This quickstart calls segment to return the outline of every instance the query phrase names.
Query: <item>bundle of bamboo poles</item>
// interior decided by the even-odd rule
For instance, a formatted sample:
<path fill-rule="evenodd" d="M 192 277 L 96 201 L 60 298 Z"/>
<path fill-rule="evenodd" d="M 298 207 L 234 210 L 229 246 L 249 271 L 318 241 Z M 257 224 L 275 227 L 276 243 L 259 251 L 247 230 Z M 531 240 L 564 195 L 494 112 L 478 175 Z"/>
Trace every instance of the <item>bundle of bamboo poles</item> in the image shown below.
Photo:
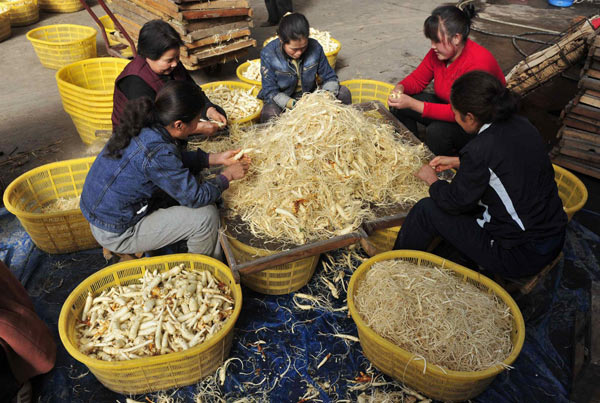
<path fill-rule="evenodd" d="M 600 179 L 600 36 L 594 36 L 590 42 L 590 47 L 586 62 L 583 68 L 579 85 L 580 90 L 573 100 L 568 103 L 561 115 L 562 124 L 558 134 L 560 140 L 558 145 L 553 151 L 554 156 L 553 162 L 568 168 Z"/>
<path fill-rule="evenodd" d="M 221 63 L 246 57 L 247 49 L 256 45 L 256 41 L 251 38 L 250 29 L 253 25 L 252 17 L 253 11 L 247 0 L 154 0 L 150 1 L 134 0 L 112 0 L 111 9 L 118 15 L 118 19 L 130 36 L 137 42 L 139 31 L 145 22 L 154 19 L 162 19 L 169 23 L 180 35 L 185 44 L 181 49 L 181 59 L 187 70 L 194 70 Z"/>
<path fill-rule="evenodd" d="M 600 22 L 600 16 L 595 16 L 590 18 L 582 20 L 568 29 L 564 35 L 555 43 L 539 51 L 532 54 L 514 66 L 512 70 L 506 75 L 507 88 L 520 95 L 523 96 L 537 88 L 579 61 L 585 56 L 586 47 L 586 43 L 590 38 L 594 36 L 596 28 Z"/>

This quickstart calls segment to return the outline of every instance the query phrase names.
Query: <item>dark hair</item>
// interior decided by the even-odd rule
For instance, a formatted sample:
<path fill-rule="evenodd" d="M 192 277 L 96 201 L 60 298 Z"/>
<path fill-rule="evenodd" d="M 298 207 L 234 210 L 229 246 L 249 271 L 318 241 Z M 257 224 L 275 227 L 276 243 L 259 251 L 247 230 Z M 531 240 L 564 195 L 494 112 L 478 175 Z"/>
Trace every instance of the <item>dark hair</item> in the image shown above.
<path fill-rule="evenodd" d="M 473 114 L 477 121 L 482 124 L 509 119 L 518 109 L 519 101 L 517 97 L 509 90 L 494 76 L 484 71 L 471 71 L 458 78 L 453 84 L 451 89 L 450 100 L 453 107 L 463 116 L 469 113 Z"/>
<path fill-rule="evenodd" d="M 282 42 L 282 43 L 287 44 L 292 40 L 299 40 L 304 38 L 309 39 L 309 22 L 303 14 L 297 13 L 292 13 L 284 16 L 280 22 L 277 30 L 277 34 Z"/>
<path fill-rule="evenodd" d="M 178 34 L 173 27 L 163 20 L 151 20 L 144 24 L 139 33 L 138 46 L 137 51 L 139 55 L 152 60 L 158 60 L 166 51 L 173 49 L 177 49 L 181 46 L 183 46 L 183 42 Z"/>
<path fill-rule="evenodd" d="M 440 38 L 439 32 L 445 32 L 447 37 L 452 37 L 456 34 L 460 34 L 464 43 L 470 32 L 471 19 L 476 15 L 473 5 L 464 6 L 462 10 L 452 5 L 446 5 L 435 8 L 430 16 L 425 20 L 423 29 L 425 37 L 437 43 L 441 42 L 445 38 Z"/>
<path fill-rule="evenodd" d="M 114 158 L 121 158 L 123 149 L 128 146 L 132 138 L 137 136 L 143 128 L 159 125 L 165 127 L 178 120 L 188 123 L 199 115 L 205 105 L 199 87 L 194 83 L 183 81 L 170 81 L 159 91 L 154 102 L 148 97 L 139 98 L 127 102 L 122 114 L 119 125 L 115 128 L 111 137 L 107 143 L 107 156 Z"/>

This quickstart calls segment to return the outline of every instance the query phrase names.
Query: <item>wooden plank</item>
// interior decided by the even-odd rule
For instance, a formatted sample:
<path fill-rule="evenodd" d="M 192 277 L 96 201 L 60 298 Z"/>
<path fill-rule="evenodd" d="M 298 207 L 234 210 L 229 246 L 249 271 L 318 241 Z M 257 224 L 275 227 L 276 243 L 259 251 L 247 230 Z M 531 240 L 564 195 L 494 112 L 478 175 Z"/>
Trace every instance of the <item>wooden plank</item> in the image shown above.
<path fill-rule="evenodd" d="M 124 16 L 135 22 L 141 26 L 146 22 L 150 20 L 156 19 L 160 19 L 161 16 L 152 13 L 144 9 L 138 7 L 130 2 L 126 0 L 113 0 L 112 6 L 116 13 Z"/>
<path fill-rule="evenodd" d="M 598 146 L 600 146 L 600 135 L 588 132 L 567 127 L 563 127 L 559 132 L 562 136 L 566 138 L 570 138 L 582 140 Z"/>
<path fill-rule="evenodd" d="M 565 126 L 592 133 L 600 134 L 600 124 L 592 124 L 582 120 L 576 118 L 574 117 L 580 115 L 570 114 L 562 120 Z"/>
<path fill-rule="evenodd" d="M 189 59 L 184 56 L 181 56 L 181 60 L 187 70 L 193 71 L 201 69 L 205 67 L 228 62 L 231 61 L 236 61 L 243 60 L 247 58 L 247 48 L 224 55 L 217 56 L 212 58 L 206 59 L 196 64 L 190 63 Z"/>
<path fill-rule="evenodd" d="M 235 281 L 238 285 L 240 282 L 240 276 L 238 271 L 232 268 L 237 266 L 237 262 L 233 253 L 229 242 L 226 236 L 223 231 L 219 231 L 219 241 L 222 247 L 223 251 Z"/>
<path fill-rule="evenodd" d="M 195 10 L 183 11 L 180 13 L 185 20 L 190 20 L 225 17 L 240 16 L 252 16 L 253 14 L 252 8 L 237 8 L 235 9 L 225 9 L 203 10 Z M 144 0 L 149 1 L 151 0 Z"/>
<path fill-rule="evenodd" d="M 582 115 L 593 119 L 600 120 L 600 110 L 597 109 L 586 105 L 581 104 L 577 104 L 572 107 L 571 111 L 574 113 Z"/>
<path fill-rule="evenodd" d="M 174 10 L 170 7 L 166 7 L 160 0 L 126 0 L 155 14 L 161 14 L 163 19 L 166 19 L 166 17 L 171 17 L 177 20 L 182 21 L 183 19 L 182 14 L 178 12 L 178 9 Z M 177 6 L 167 1 L 164 3 L 168 3 L 175 7 Z"/>
<path fill-rule="evenodd" d="M 237 29 L 242 29 L 248 27 L 248 21 L 239 21 L 228 24 L 213 27 L 195 31 L 191 32 L 186 35 L 182 36 L 182 40 L 187 43 L 193 43 L 193 42 L 213 35 L 224 34 L 230 31 Z"/>
<path fill-rule="evenodd" d="M 224 46 L 220 47 L 210 47 L 209 49 L 203 50 L 199 52 L 194 52 L 190 54 L 189 59 L 191 62 L 191 64 L 196 64 L 200 61 L 204 59 L 233 52 L 244 48 L 251 47 L 256 45 L 256 40 L 252 39 L 248 39 L 244 40 L 239 40 Z"/>
<path fill-rule="evenodd" d="M 185 49 L 191 52 L 195 49 L 205 46 L 229 41 L 235 39 L 243 37 L 249 37 L 251 34 L 250 29 L 246 28 L 224 34 L 217 34 L 185 45 Z"/>
<path fill-rule="evenodd" d="M 562 142 L 563 146 L 579 150 L 586 153 L 590 153 L 597 156 L 600 162 L 600 144 L 592 142 L 579 138 L 568 136 L 564 136 Z"/>
<path fill-rule="evenodd" d="M 253 25 L 252 19 L 246 16 L 237 16 L 235 17 L 227 17 L 212 19 L 201 20 L 191 21 L 193 22 L 172 20 L 168 22 L 173 26 L 177 25 L 184 35 L 194 31 L 221 26 L 232 23 L 245 21 L 246 25 L 237 28 L 248 27 L 252 27 Z"/>
<path fill-rule="evenodd" d="M 596 79 L 600 79 L 600 72 L 592 69 L 588 69 L 586 73 L 589 76 Z"/>
<path fill-rule="evenodd" d="M 594 78 L 587 75 L 584 75 L 580 81 L 579 83 L 579 87 L 581 88 L 585 88 L 597 91 L 600 91 L 600 80 Z"/>
<path fill-rule="evenodd" d="M 576 148 L 572 148 L 565 145 L 565 146 L 561 147 L 560 152 L 562 154 L 595 164 L 600 168 L 600 157 L 597 153 L 591 152 L 587 152 Z"/>
<path fill-rule="evenodd" d="M 249 8 L 248 0 L 215 0 L 217 1 L 204 2 L 200 3 L 196 2 L 178 5 L 179 11 L 200 10 L 216 9 L 239 8 Z"/>
<path fill-rule="evenodd" d="M 564 155 L 559 155 L 553 158 L 552 157 L 552 162 L 563 167 L 570 169 L 595 178 L 600 179 L 600 167 L 590 165 L 588 162 L 584 161 Z"/>
<path fill-rule="evenodd" d="M 600 98 L 598 98 L 588 95 L 584 94 L 580 96 L 579 101 L 581 103 L 591 106 L 591 107 L 600 108 Z"/>
<path fill-rule="evenodd" d="M 600 98 L 600 92 L 599 90 L 587 89 L 584 92 L 585 95 L 588 95 L 593 97 Z"/>

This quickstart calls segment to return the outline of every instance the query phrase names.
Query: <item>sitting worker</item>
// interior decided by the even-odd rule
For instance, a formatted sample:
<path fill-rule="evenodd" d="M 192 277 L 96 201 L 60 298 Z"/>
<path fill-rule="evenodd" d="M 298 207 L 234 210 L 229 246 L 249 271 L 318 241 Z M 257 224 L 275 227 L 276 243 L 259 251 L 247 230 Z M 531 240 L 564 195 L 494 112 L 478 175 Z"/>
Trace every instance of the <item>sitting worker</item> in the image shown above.
<path fill-rule="evenodd" d="M 145 96 L 129 102 L 123 112 L 120 124 L 94 162 L 85 180 L 80 203 L 81 211 L 91 225 L 92 234 L 100 245 L 115 253 L 131 254 L 158 249 L 186 239 L 188 251 L 220 258 L 221 252 L 217 237 L 219 225 L 219 213 L 215 203 L 232 180 L 243 178 L 248 169 L 250 160 L 246 155 L 240 160 L 233 159 L 237 150 L 231 150 L 220 153 L 207 153 L 199 149 L 193 152 L 185 151 L 182 145 L 189 135 L 197 132 L 205 105 L 199 87 L 187 81 L 173 81 L 166 84 L 159 92 L 154 102 Z M 201 182 L 194 176 L 202 169 L 216 165 L 225 165 L 223 172 L 212 180 Z M 156 200 L 165 193 L 171 197 L 177 205 L 155 209 Z"/>
<path fill-rule="evenodd" d="M 30 379 L 40 374 L 46 373 L 54 367 L 56 356 L 56 345 L 51 331 L 35 312 L 33 303 L 24 287 L 4 263 L 0 261 L 0 313 L 0 384 L 0 402 L 23 403 L 32 401 L 33 393 Z"/>
<path fill-rule="evenodd" d="M 432 13 L 424 22 L 424 34 L 431 42 L 431 48 L 416 70 L 398 83 L 388 99 L 390 110 L 412 133 L 418 136 L 417 122 L 426 126 L 424 142 L 435 155 L 457 155 L 459 150 L 472 138 L 456 123 L 449 102 L 451 86 L 455 80 L 468 71 L 481 70 L 491 73 L 505 85 L 504 76 L 494 56 L 486 49 L 469 39 L 471 19 L 475 13 L 471 5 L 461 10 L 454 6 L 439 6 Z M 434 94 L 422 92 L 433 79 Z"/>
<path fill-rule="evenodd" d="M 117 78 L 115 82 L 112 119 L 113 127 L 118 127 L 124 108 L 128 101 L 142 97 L 147 97 L 153 100 L 160 89 L 171 80 L 195 82 L 180 61 L 180 47 L 183 43 L 178 34 L 169 24 L 161 20 L 151 20 L 144 24 L 140 31 L 137 50 L 138 54 L 125 68 Z M 199 90 L 204 107 L 200 114 L 205 121 L 198 125 L 197 130 L 194 134 L 212 135 L 220 128 L 219 122 L 223 125 L 227 124 L 226 114 L 222 108 L 210 102 L 202 90 Z"/>
<path fill-rule="evenodd" d="M 554 171 L 546 150 L 544 141 L 536 129 L 526 118 L 516 115 L 517 103 L 515 98 L 496 77 L 480 70 L 464 74 L 453 84 L 450 99 L 456 120 L 466 133 L 475 136 L 461 151 L 459 157 L 439 156 L 420 169 L 417 176 L 430 185 L 429 191 L 430 197 L 422 199 L 410 211 L 395 242 L 394 249 L 426 250 L 437 235 L 485 271 L 509 278 L 527 277 L 538 273 L 560 253 L 564 243 L 567 220 L 554 178 Z M 437 179 L 436 173 L 451 168 L 458 170 L 451 182 Z"/>
<path fill-rule="evenodd" d="M 277 38 L 268 43 L 261 52 L 261 64 L 262 88 L 257 97 L 265 101 L 259 120 L 263 123 L 280 114 L 287 109 L 292 109 L 303 93 L 316 91 L 317 87 L 317 74 L 322 82 L 322 89 L 329 91 L 338 99 L 345 104 L 351 104 L 351 93 L 345 86 L 340 86 L 338 77 L 329 64 L 322 47 L 317 40 L 309 38 L 309 23 L 304 15 L 297 13 L 289 13 L 282 18 L 277 31 Z"/>

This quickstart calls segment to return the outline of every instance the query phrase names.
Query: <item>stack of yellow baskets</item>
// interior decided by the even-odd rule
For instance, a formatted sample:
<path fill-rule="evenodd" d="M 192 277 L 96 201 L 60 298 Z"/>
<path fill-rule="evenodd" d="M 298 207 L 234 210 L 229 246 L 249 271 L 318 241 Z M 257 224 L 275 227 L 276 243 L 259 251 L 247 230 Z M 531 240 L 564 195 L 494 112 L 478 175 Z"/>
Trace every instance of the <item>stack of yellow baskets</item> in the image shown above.
<path fill-rule="evenodd" d="M 10 7 L 6 4 L 0 3 L 0 42 L 10 37 L 11 35 L 10 10 Z"/>
<path fill-rule="evenodd" d="M 83 142 L 89 145 L 98 139 L 99 130 L 103 134 L 110 133 L 112 129 L 111 117 L 112 113 L 114 84 L 117 77 L 129 62 L 129 60 L 109 57 L 88 59 L 76 62 L 62 68 L 55 74 L 64 109 L 71 117 Z"/>
<path fill-rule="evenodd" d="M 24 26 L 32 24 L 39 20 L 39 10 L 37 0 L 6 0 L 2 3 L 10 7 L 10 20 L 11 26 Z"/>
<path fill-rule="evenodd" d="M 50 12 L 63 13 L 69 13 L 78 11 L 84 8 L 82 3 L 78 0 L 39 0 L 39 6 L 42 10 Z"/>
<path fill-rule="evenodd" d="M 40 61 L 46 68 L 57 69 L 80 60 L 96 57 L 96 29 L 86 26 L 67 24 L 58 24 L 39 27 L 32 30 L 27 33 L 27 39 L 31 42 Z"/>

